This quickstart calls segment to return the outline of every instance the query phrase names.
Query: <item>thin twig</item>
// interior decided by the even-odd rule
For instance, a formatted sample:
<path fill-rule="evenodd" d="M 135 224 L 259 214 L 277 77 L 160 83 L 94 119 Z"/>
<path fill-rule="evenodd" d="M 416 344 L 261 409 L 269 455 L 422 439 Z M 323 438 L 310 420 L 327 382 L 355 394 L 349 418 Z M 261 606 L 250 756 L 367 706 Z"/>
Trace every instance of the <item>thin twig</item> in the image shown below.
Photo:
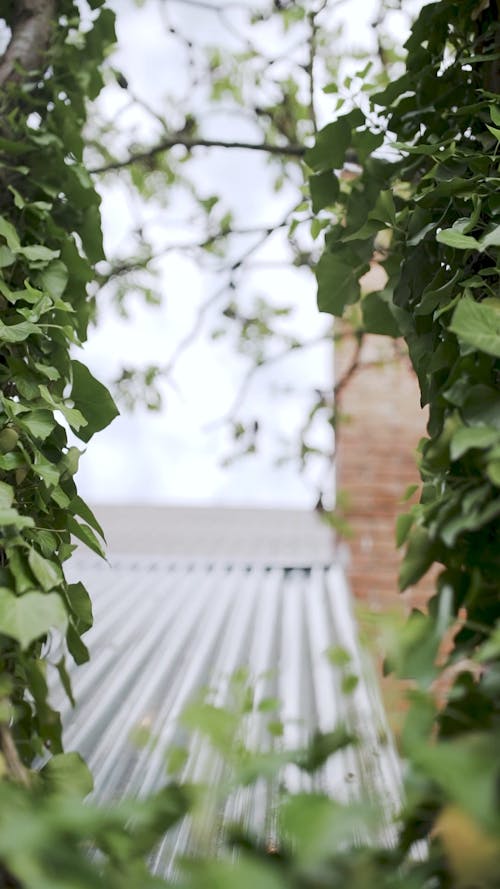
<path fill-rule="evenodd" d="M 225 415 L 209 423 L 205 428 L 207 430 L 224 424 L 234 418 L 236 411 L 244 399 L 253 380 L 256 374 L 265 367 L 276 364 L 288 357 L 292 354 L 317 345 L 330 339 L 330 333 L 324 333 L 305 341 L 292 346 L 290 345 L 284 349 L 262 360 L 260 363 L 252 365 L 243 379 L 237 391 L 236 395 L 230 408 Z"/>
<path fill-rule="evenodd" d="M 8 774 L 18 783 L 26 787 L 30 787 L 30 773 L 21 760 L 12 736 L 11 729 L 4 723 L 0 723 L 0 749 L 3 755 Z"/>
<path fill-rule="evenodd" d="M 334 401 L 338 401 L 343 390 L 362 365 L 361 365 L 360 361 L 362 349 L 364 342 L 364 338 L 362 334 L 358 339 L 352 361 L 346 370 L 335 384 L 333 390 Z"/>
<path fill-rule="evenodd" d="M 215 139 L 189 138 L 178 134 L 166 139 L 162 140 L 154 146 L 142 151 L 131 153 L 127 159 L 120 161 L 114 161 L 92 169 L 88 172 L 95 175 L 126 168 L 134 163 L 149 160 L 157 155 L 177 146 L 182 146 L 189 151 L 201 147 L 210 148 L 239 149 L 256 151 L 278 156 L 302 158 L 307 150 L 305 146 L 296 144 L 278 145 L 265 142 L 257 143 L 242 141 L 228 141 Z"/>
<path fill-rule="evenodd" d="M 232 285 L 232 277 L 266 241 L 276 230 L 284 226 L 293 211 L 293 207 L 276 227 L 265 229 L 260 238 L 233 262 L 229 268 L 229 280 L 208 297 L 199 310 L 196 320 L 191 329 L 179 343 L 169 361 L 162 371 L 163 375 L 168 376 L 184 351 L 192 344 L 202 330 L 205 318 L 209 310 Z"/>

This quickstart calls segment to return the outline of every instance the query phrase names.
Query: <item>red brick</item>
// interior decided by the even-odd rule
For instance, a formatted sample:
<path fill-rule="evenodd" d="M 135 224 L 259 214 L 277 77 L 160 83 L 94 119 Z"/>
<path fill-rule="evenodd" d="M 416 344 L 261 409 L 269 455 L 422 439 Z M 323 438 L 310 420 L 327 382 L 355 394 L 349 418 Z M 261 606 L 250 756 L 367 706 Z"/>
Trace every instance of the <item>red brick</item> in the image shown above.
<path fill-rule="evenodd" d="M 406 510 L 402 498 L 409 485 L 420 483 L 415 461 L 418 442 L 425 435 L 426 413 L 420 408 L 418 385 L 406 355 L 395 358 L 394 346 L 377 337 L 368 337 L 361 356 L 362 362 L 387 361 L 383 366 L 370 366 L 354 375 L 340 393 L 337 409 L 344 417 L 337 432 L 337 486 L 347 495 L 346 517 L 355 535 L 348 542 L 351 553 L 349 573 L 354 594 L 375 607 L 379 605 L 404 607 L 404 601 L 413 600 L 421 604 L 433 589 L 430 582 L 422 584 L 402 600 L 398 592 L 397 577 L 402 554 L 395 546 L 395 525 L 397 516 Z M 336 361 L 338 381 L 349 365 L 354 352 L 352 348 L 338 351 Z"/>

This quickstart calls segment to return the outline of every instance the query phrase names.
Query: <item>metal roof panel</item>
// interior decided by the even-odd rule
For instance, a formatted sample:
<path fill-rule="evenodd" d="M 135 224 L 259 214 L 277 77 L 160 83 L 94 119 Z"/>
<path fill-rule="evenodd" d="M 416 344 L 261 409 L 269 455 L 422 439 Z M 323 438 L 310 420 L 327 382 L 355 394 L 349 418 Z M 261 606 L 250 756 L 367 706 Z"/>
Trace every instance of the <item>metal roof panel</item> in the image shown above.
<path fill-rule="evenodd" d="M 359 643 L 348 590 L 342 568 L 329 564 L 276 564 L 270 561 L 188 559 L 158 556 L 111 556 L 111 564 L 77 554 L 69 571 L 85 583 L 92 596 L 96 623 L 86 637 L 92 655 L 91 662 L 72 672 L 77 707 L 73 712 L 64 700 L 57 701 L 63 712 L 66 748 L 81 751 L 95 775 L 95 798 L 104 801 L 130 795 L 145 795 L 166 781 L 165 755 L 171 745 L 188 743 L 189 754 L 182 778 L 221 785 L 228 767 L 196 734 L 190 740 L 179 721 L 182 711 L 204 687 L 212 689 L 212 703 L 227 706 L 235 692 L 231 677 L 244 667 L 260 698 L 278 698 L 284 735 L 276 739 L 266 730 L 270 715 L 257 711 L 245 718 L 245 741 L 252 749 L 297 748 L 316 730 L 329 731 L 341 722 L 361 737 L 360 745 L 337 752 L 313 779 L 294 765 L 286 766 L 281 780 L 291 792 L 316 786 L 341 800 L 367 797 L 382 799 L 387 821 L 379 827 L 387 842 L 391 839 L 390 818 L 399 805 L 400 764 L 383 712 L 376 681 Z M 216 842 L 218 821 L 237 818 L 256 830 L 271 832 L 277 789 L 261 780 L 231 797 L 210 819 L 207 842 Z M 161 844 L 151 866 L 160 873 L 170 873 L 175 852 L 188 850 L 201 840 L 187 821 Z M 341 679 L 324 652 L 340 645 L 350 656 L 349 670 L 359 675 L 359 683 L 349 696 L 341 692 Z M 133 740 L 138 728 L 148 728 L 152 741 L 140 749 Z"/>

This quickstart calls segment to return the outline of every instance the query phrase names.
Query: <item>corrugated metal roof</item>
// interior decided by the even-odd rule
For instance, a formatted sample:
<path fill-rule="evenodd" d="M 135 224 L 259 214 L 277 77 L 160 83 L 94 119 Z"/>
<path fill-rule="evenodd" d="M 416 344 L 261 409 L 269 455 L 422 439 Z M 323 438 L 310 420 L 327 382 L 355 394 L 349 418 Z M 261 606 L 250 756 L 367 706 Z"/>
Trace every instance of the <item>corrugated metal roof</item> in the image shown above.
<path fill-rule="evenodd" d="M 380 833 L 390 842 L 390 818 L 399 804 L 400 764 L 384 716 L 373 671 L 368 670 L 357 637 L 348 590 L 341 567 L 329 564 L 311 564 L 309 549 L 309 562 L 288 558 L 285 563 L 194 559 L 159 556 L 110 556 L 111 565 L 82 556 L 74 558 L 71 573 L 86 584 L 94 602 L 95 624 L 86 637 L 92 656 L 90 663 L 74 671 L 75 712 L 62 701 L 66 748 L 81 751 L 95 775 L 95 798 L 102 800 L 148 793 L 165 782 L 165 749 L 187 739 L 178 719 L 184 708 L 204 686 L 215 690 L 212 701 L 221 706 L 232 699 L 231 675 L 242 666 L 256 683 L 258 698 L 278 697 L 284 726 L 283 737 L 273 739 L 267 729 L 269 714 L 257 712 L 245 718 L 245 739 L 250 746 L 265 750 L 272 744 L 292 749 L 303 744 L 314 730 L 329 731 L 342 721 L 362 738 L 362 744 L 336 753 L 313 779 L 293 765 L 287 766 L 282 780 L 291 791 L 315 786 L 342 800 L 367 796 L 381 798 L 388 818 Z M 271 833 L 276 790 L 261 780 L 230 799 L 223 812 L 213 812 L 208 842 L 215 842 L 219 818 L 241 818 L 248 826 Z M 224 777 L 224 764 L 196 735 L 191 741 L 183 778 L 220 785 Z M 162 843 L 151 866 L 162 875 L 171 871 L 174 853 L 189 850 L 195 841 L 188 821 Z M 361 678 L 351 695 L 341 694 L 341 679 L 324 653 L 338 645 L 350 654 L 350 669 Z M 154 742 L 139 749 L 132 738 L 137 727 L 148 727 Z"/>
<path fill-rule="evenodd" d="M 332 530 L 313 511 L 301 510 L 207 507 L 169 507 L 149 505 L 138 506 L 100 505 L 95 507 L 95 513 L 105 529 L 110 552 L 173 556 L 183 558 L 227 559 L 231 561 L 250 560 L 254 563 L 266 561 L 296 564 L 311 564 L 321 562 L 331 562 L 335 556 Z"/>

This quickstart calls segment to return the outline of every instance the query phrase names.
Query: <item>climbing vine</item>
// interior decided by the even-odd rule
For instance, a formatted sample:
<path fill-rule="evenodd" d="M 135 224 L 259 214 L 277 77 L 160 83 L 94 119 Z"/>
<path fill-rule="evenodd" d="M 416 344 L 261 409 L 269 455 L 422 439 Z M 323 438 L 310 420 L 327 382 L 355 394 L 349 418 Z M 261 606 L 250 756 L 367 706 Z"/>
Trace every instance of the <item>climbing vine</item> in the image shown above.
<path fill-rule="evenodd" d="M 498 830 L 500 814 L 495 789 L 500 768 L 498 722 L 499 691 L 500 469 L 500 223 L 499 219 L 500 29 L 497 2 L 442 0 L 424 7 L 407 43 L 406 73 L 369 101 L 323 129 L 305 159 L 312 169 L 318 210 L 327 212 L 331 221 L 317 270 L 319 308 L 336 315 L 359 310 L 369 331 L 404 336 L 420 385 L 422 404 L 429 407 L 428 438 L 421 443 L 419 461 L 422 483 L 421 502 L 398 520 L 398 545 L 408 544 L 400 576 L 401 590 L 415 584 L 435 562 L 441 570 L 427 614 L 413 613 L 402 644 L 387 665 L 418 683 L 404 738 L 405 752 L 412 762 L 409 798 L 412 808 L 402 834 L 403 847 L 434 830 L 428 875 L 443 871 L 439 885 L 449 885 L 443 873 L 472 867 L 475 879 L 462 885 L 490 885 L 498 863 L 499 846 L 491 839 Z M 445 666 L 458 673 L 441 712 L 434 712 L 432 685 L 437 675 L 436 660 L 446 634 Z M 361 298 L 358 281 L 375 251 L 388 276 L 385 289 Z M 348 149 L 356 151 L 358 175 L 349 183 L 339 183 L 336 174 Z M 460 830 L 480 835 L 485 859 L 458 849 Z M 439 743 L 429 741 L 437 730 Z"/>
<path fill-rule="evenodd" d="M 61 753 L 61 722 L 48 703 L 44 641 L 54 628 L 64 635 L 69 652 L 79 664 L 88 657 L 81 635 L 92 623 L 91 604 L 83 585 L 66 583 L 63 566 L 73 550 L 72 536 L 102 554 L 102 531 L 86 504 L 79 498 L 74 481 L 81 450 L 68 442 L 68 428 L 84 443 L 118 413 L 110 395 L 69 350 L 84 342 L 94 302 L 88 291 L 95 263 L 103 257 L 99 215 L 99 198 L 82 163 L 85 100 L 96 96 L 102 83 L 97 68 L 113 35 L 113 15 L 102 9 L 87 34 L 79 30 L 73 3 L 61 3 L 55 40 L 54 4 L 35 4 L 5 19 L 12 28 L 11 53 L 31 40 L 36 52 L 34 73 L 23 70 L 32 60 L 6 57 L 2 69 L 2 122 L 0 138 L 2 195 L 0 203 L 0 287 L 2 358 L 0 370 L 1 571 L 0 616 L 3 711 L 2 738 L 11 732 L 22 763 L 27 766 L 48 747 L 54 753 Z M 64 653 L 55 665 L 69 691 Z M 8 770 L 13 766 L 4 744 Z"/>

